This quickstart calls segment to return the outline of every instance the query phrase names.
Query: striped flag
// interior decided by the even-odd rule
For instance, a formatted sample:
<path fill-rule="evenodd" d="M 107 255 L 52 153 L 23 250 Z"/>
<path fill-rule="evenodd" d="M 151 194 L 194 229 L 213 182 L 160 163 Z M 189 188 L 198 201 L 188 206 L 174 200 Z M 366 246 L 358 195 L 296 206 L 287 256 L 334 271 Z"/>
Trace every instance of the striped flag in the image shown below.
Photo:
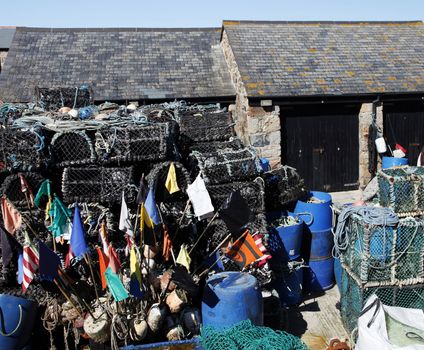
<path fill-rule="evenodd" d="M 31 241 L 27 233 L 25 233 L 25 244 L 23 248 L 23 274 L 22 289 L 24 293 L 34 278 L 34 275 L 37 270 L 39 266 L 39 256 L 38 251 Z"/>
<path fill-rule="evenodd" d="M 272 257 L 268 252 L 262 241 L 263 235 L 261 234 L 257 234 L 253 237 L 256 245 L 262 253 L 264 255 L 258 259 L 257 262 L 258 266 L 261 266 L 265 264 L 267 260 L 271 259 Z"/>

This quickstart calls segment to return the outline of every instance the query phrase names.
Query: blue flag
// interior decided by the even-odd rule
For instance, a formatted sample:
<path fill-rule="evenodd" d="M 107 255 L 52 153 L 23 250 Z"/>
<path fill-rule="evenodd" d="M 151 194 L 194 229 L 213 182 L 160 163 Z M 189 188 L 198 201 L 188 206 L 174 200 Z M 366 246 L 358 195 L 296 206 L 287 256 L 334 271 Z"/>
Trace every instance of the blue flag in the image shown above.
<path fill-rule="evenodd" d="M 145 202 L 145 207 L 148 214 L 151 219 L 155 225 L 157 225 L 161 222 L 159 214 L 157 210 L 157 206 L 156 206 L 154 193 L 152 188 L 150 188 Z"/>
<path fill-rule="evenodd" d="M 40 277 L 45 280 L 53 281 L 58 275 L 58 268 L 61 264 L 59 256 L 45 245 L 42 241 L 38 241 L 39 255 L 39 269 Z"/>
<path fill-rule="evenodd" d="M 77 257 L 82 255 L 87 252 L 88 248 L 87 244 L 85 240 L 84 230 L 80 215 L 80 214 L 77 202 L 75 205 L 74 216 L 72 230 L 70 241 L 70 243 L 72 250 L 73 254 Z"/>

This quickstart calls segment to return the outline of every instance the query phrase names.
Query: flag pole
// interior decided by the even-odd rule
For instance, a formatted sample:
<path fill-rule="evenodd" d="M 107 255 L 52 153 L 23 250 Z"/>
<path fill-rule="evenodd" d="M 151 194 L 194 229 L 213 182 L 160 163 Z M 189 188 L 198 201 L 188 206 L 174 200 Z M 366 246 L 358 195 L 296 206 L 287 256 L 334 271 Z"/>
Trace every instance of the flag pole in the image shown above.
<path fill-rule="evenodd" d="M 217 211 L 214 215 L 209 222 L 206 227 L 198 238 L 196 242 L 195 242 L 193 246 L 188 253 L 189 256 L 200 241 L 203 236 L 205 235 L 213 221 L 215 220 L 219 213 L 219 211 Z"/>
<path fill-rule="evenodd" d="M 83 255 L 84 259 L 88 265 L 90 270 L 90 272 L 94 287 L 96 296 L 96 298 L 100 305 L 99 294 L 98 296 L 97 286 L 94 278 L 94 274 L 92 266 L 91 258 L 90 258 L 89 254 L 85 253 Z"/>
<path fill-rule="evenodd" d="M 80 317 L 83 318 L 84 318 L 81 312 L 77 307 L 72 299 L 70 298 L 59 284 L 57 280 L 55 279 L 53 279 L 54 284 L 57 286 L 60 291 L 64 296 L 71 304 L 77 312 Z"/>
<path fill-rule="evenodd" d="M 176 231 L 173 238 L 175 242 L 177 236 L 180 231 L 180 228 L 182 224 L 182 222 L 185 216 L 187 211 L 188 211 L 190 203 L 190 199 L 188 199 L 186 203 L 186 205 L 181 217 L 178 223 L 178 227 L 177 225 Z"/>

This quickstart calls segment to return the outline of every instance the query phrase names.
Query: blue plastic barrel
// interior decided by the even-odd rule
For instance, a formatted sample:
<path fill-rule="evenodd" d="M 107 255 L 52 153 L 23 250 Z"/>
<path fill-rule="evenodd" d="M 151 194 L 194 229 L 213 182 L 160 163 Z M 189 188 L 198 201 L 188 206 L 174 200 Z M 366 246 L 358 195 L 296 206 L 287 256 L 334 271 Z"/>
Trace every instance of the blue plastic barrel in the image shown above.
<path fill-rule="evenodd" d="M 304 267 L 301 267 L 299 263 L 295 268 L 287 273 L 284 273 L 282 277 L 277 278 L 273 286 L 279 295 L 281 304 L 284 306 L 291 306 L 299 304 L 302 299 L 303 279 L 304 272 L 303 274 Z"/>
<path fill-rule="evenodd" d="M 328 193 L 314 191 L 309 193 L 307 197 L 297 202 L 294 211 L 296 215 L 303 217 L 306 223 L 305 227 L 306 241 L 310 243 L 306 248 L 307 251 L 304 257 L 309 268 L 304 271 L 304 284 L 305 290 L 312 291 L 317 291 L 329 289 L 334 285 L 334 260 L 332 256 L 333 243 L 332 223 L 333 225 L 332 198 Z M 312 197 L 321 200 L 321 203 L 308 203 L 307 200 Z"/>
<path fill-rule="evenodd" d="M 270 163 L 268 158 L 260 158 L 260 164 L 262 168 L 263 171 L 266 172 L 271 170 Z"/>
<path fill-rule="evenodd" d="M 3 294 L 0 294 L 0 349 L 15 350 L 20 350 L 26 347 L 30 347 L 30 341 L 38 306 L 36 302 L 22 298 Z"/>
<path fill-rule="evenodd" d="M 300 257 L 302 241 L 303 233 L 303 227 L 304 223 L 302 219 L 299 218 L 299 223 L 289 226 L 282 226 L 276 227 L 279 236 L 284 246 L 288 259 L 291 260 L 297 259 Z"/>
<path fill-rule="evenodd" d="M 383 157 L 382 162 L 382 169 L 387 169 L 396 166 L 408 165 L 408 158 L 404 158 L 388 157 Z"/>
<path fill-rule="evenodd" d="M 341 291 L 341 284 L 342 268 L 340 260 L 340 258 L 336 257 L 334 259 L 334 272 L 336 283 L 338 287 L 339 291 Z"/>
<path fill-rule="evenodd" d="M 263 326 L 263 304 L 261 292 L 256 278 L 254 276 L 240 272 L 231 272 L 229 271 L 216 274 L 207 280 L 202 301 L 202 320 L 204 326 L 211 326 L 217 328 L 222 328 L 233 325 L 238 322 L 249 319 L 257 326 Z"/>

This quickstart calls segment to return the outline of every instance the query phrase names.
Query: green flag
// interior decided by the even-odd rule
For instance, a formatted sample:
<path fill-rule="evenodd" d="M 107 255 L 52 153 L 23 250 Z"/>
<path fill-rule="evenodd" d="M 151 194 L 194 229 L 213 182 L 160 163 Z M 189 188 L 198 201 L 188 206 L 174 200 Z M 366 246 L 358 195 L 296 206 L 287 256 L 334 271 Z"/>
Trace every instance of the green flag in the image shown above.
<path fill-rule="evenodd" d="M 110 267 L 108 267 L 105 272 L 106 281 L 110 291 L 112 295 L 117 302 L 121 301 L 129 297 L 129 296 L 121 281 L 120 280 L 118 275 L 112 271 Z"/>

